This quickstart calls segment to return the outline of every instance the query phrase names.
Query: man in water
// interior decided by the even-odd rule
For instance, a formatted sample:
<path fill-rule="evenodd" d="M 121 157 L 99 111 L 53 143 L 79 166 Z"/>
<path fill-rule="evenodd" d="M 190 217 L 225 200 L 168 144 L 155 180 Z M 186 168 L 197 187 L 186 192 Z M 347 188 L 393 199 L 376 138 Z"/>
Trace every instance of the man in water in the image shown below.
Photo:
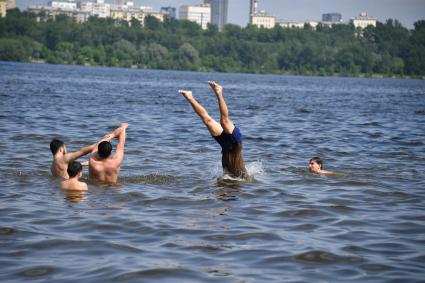
<path fill-rule="evenodd" d="M 203 107 L 193 96 L 191 91 L 183 90 L 177 91 L 184 96 L 201 119 L 214 139 L 222 146 L 222 165 L 224 173 L 230 173 L 232 176 L 246 178 L 247 174 L 242 154 L 242 136 L 239 128 L 234 126 L 228 115 L 228 109 L 223 96 L 222 86 L 213 81 L 208 81 L 209 84 L 216 96 L 218 102 L 220 113 L 220 124 L 212 118 Z"/>
<path fill-rule="evenodd" d="M 53 139 L 50 144 L 50 149 L 53 155 L 53 160 L 51 166 L 51 171 L 53 176 L 60 177 L 64 179 L 68 179 L 69 177 L 67 172 L 68 164 L 83 156 L 88 154 L 95 148 L 96 144 L 91 145 L 83 148 L 75 152 L 68 153 L 67 149 L 63 141 L 57 139 Z"/>
<path fill-rule="evenodd" d="M 124 147 L 126 139 L 126 129 L 129 125 L 126 123 L 122 123 L 121 126 L 109 135 L 107 136 L 93 149 L 89 159 L 89 174 L 91 178 L 103 182 L 116 184 L 120 170 L 120 167 L 124 158 Z M 112 150 L 112 146 L 110 142 L 113 138 L 118 138 L 118 143 L 116 147 L 116 154 L 111 157 Z"/>
<path fill-rule="evenodd" d="M 73 161 L 68 165 L 67 172 L 69 176 L 69 179 L 65 180 L 61 183 L 60 188 L 66 190 L 79 190 L 81 191 L 88 190 L 88 187 L 86 183 L 79 181 L 79 178 L 83 177 L 82 176 L 82 164 L 76 161 Z"/>
<path fill-rule="evenodd" d="M 342 175 L 339 173 L 337 173 L 329 171 L 323 170 L 323 161 L 321 158 L 317 157 L 314 157 L 310 159 L 309 164 L 309 169 L 311 173 L 321 175 Z"/>

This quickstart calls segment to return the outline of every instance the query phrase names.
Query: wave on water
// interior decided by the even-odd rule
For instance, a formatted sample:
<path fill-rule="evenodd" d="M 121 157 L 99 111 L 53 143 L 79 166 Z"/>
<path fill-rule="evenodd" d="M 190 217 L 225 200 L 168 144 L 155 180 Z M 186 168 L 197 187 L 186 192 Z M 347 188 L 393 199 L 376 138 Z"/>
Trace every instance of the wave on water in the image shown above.
<path fill-rule="evenodd" d="M 364 260 L 360 257 L 348 256 L 342 256 L 338 255 L 328 252 L 320 250 L 311 250 L 313 251 L 308 251 L 303 253 L 292 256 L 293 259 L 305 262 L 321 264 L 327 264 L 348 263 L 359 263 L 363 261 Z"/>
<path fill-rule="evenodd" d="M 123 183 L 132 184 L 168 184 L 173 183 L 180 179 L 180 177 L 167 174 L 162 174 L 154 173 L 152 174 L 143 175 L 129 176 L 122 176 L 119 178 L 119 182 L 125 184 Z"/>

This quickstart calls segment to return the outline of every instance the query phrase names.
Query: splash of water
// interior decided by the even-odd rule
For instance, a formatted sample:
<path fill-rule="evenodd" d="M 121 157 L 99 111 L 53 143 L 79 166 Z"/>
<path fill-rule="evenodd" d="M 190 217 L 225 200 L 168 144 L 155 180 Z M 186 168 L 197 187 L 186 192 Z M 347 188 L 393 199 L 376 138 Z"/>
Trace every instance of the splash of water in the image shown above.
<path fill-rule="evenodd" d="M 237 177 L 232 176 L 227 173 L 223 172 L 221 165 L 216 166 L 215 175 L 216 178 L 222 180 L 241 182 L 252 182 L 256 180 L 257 180 L 263 176 L 265 172 L 263 162 L 261 161 L 255 161 L 246 164 L 247 174 L 248 172 L 248 177 L 245 178 Z"/>

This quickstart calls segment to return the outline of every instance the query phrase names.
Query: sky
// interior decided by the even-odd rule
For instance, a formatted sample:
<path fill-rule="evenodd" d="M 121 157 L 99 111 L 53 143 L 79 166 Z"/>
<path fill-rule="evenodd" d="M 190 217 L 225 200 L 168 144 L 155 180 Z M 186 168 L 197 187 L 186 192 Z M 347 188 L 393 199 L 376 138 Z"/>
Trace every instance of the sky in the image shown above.
<path fill-rule="evenodd" d="M 259 0 L 259 9 L 264 10 L 270 15 L 274 16 L 279 20 L 320 20 L 323 13 L 337 12 L 342 14 L 343 20 L 346 21 L 364 11 L 370 16 L 375 18 L 382 22 L 390 18 L 399 20 L 406 28 L 412 29 L 414 21 L 425 19 L 425 0 Z M 248 23 L 249 5 L 250 0 L 229 0 L 229 7 L 228 22 L 237 25 L 244 26 Z M 177 8 L 182 5 L 195 4 L 203 3 L 203 0 L 134 0 L 135 4 L 150 6 L 155 10 L 159 10 L 163 6 L 172 6 Z M 48 0 L 17 0 L 18 7 L 22 10 L 26 9 L 29 5 L 43 5 L 47 4 Z M 113 0 L 106 0 L 105 2 L 112 4 Z"/>

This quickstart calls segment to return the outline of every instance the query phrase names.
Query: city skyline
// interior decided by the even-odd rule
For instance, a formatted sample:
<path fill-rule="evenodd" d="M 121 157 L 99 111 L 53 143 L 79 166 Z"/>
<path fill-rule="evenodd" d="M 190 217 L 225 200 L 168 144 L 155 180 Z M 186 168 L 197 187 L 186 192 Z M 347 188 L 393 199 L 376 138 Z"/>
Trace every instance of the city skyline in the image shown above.
<path fill-rule="evenodd" d="M 264 10 L 270 15 L 276 17 L 277 20 L 320 20 L 323 13 L 338 13 L 342 14 L 343 20 L 347 21 L 351 18 L 356 16 L 361 12 L 365 11 L 371 16 L 382 22 L 390 18 L 399 20 L 406 28 L 413 28 L 413 23 L 417 21 L 425 18 L 425 0 L 406 0 L 402 1 L 396 0 L 300 0 L 296 2 L 287 0 L 259 0 L 259 10 Z M 229 5 L 227 21 L 228 23 L 246 26 L 249 21 L 249 12 L 250 0 L 229 0 Z M 173 6 L 178 9 L 181 5 L 203 4 L 203 0 L 134 0 L 135 4 L 140 5 L 151 6 L 155 10 L 159 11 L 162 6 Z M 46 5 L 49 0 L 17 0 L 17 7 L 24 11 L 29 5 Z M 110 0 L 104 2 L 115 2 Z"/>

